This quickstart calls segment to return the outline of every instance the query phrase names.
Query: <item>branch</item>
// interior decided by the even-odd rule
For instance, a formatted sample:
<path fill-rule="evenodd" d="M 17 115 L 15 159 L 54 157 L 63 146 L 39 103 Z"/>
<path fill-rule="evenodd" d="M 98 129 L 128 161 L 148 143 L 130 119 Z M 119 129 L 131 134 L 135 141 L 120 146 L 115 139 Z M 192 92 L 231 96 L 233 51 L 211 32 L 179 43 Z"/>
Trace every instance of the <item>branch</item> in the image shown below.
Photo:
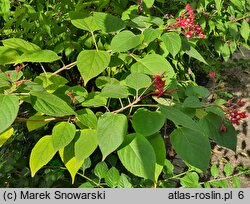
<path fill-rule="evenodd" d="M 72 63 L 65 66 L 64 66 L 53 73 L 52 75 L 55 75 L 65 70 L 68 70 L 74 67 L 77 63 L 76 61 Z"/>
<path fill-rule="evenodd" d="M 65 117 L 57 117 L 59 118 L 54 117 L 41 119 L 33 119 L 25 118 L 17 117 L 15 120 L 15 122 L 43 122 L 58 121 L 68 121 L 69 119 L 67 116 L 67 118 Z M 69 118 L 71 119 L 70 120 L 73 120 L 73 118 Z"/>

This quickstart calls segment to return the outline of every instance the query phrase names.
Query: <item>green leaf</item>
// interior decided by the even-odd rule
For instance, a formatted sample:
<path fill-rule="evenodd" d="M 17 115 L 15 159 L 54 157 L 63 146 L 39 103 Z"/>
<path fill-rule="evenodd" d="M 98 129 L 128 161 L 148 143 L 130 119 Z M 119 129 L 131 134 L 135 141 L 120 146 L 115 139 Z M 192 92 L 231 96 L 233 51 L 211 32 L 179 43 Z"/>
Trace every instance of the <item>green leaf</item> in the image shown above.
<path fill-rule="evenodd" d="M 31 175 L 33 178 L 36 173 L 36 172 L 49 162 L 54 156 L 56 152 L 54 148 L 53 149 L 53 144 L 52 137 L 49 135 L 42 137 L 36 144 L 33 148 L 31 152 L 29 164 L 30 164 L 31 174 Z"/>
<path fill-rule="evenodd" d="M 89 107 L 96 107 L 105 106 L 107 102 L 107 98 L 100 95 L 100 93 L 96 92 L 93 92 L 89 93 L 87 98 L 86 99 L 82 104 L 82 106 Z"/>
<path fill-rule="evenodd" d="M 240 33 L 241 35 L 244 39 L 247 44 L 247 40 L 249 39 L 250 29 L 249 23 L 244 19 L 242 22 L 241 28 L 240 29 Z"/>
<path fill-rule="evenodd" d="M 201 103 L 200 100 L 196 97 L 194 96 L 190 96 L 186 98 L 183 103 L 183 107 L 188 108 L 199 108 L 205 105 L 202 101 Z"/>
<path fill-rule="evenodd" d="M 82 167 L 83 175 L 85 171 L 85 170 L 91 167 L 91 160 L 89 157 L 85 159 L 83 164 Z"/>
<path fill-rule="evenodd" d="M 155 172 L 155 180 L 157 181 L 159 176 L 163 169 L 163 167 L 165 163 L 166 154 L 166 150 L 165 143 L 161 135 L 157 133 L 149 137 L 147 137 L 148 140 L 154 149 L 156 157 Z"/>
<path fill-rule="evenodd" d="M 88 16 L 88 14 L 80 12 L 70 12 L 69 15 L 70 15 L 71 23 L 76 27 L 80 29 L 88 31 L 92 33 L 95 31 L 99 30 L 99 28 L 95 21 L 95 18 L 92 16 Z"/>
<path fill-rule="evenodd" d="M 98 12 L 94 12 L 94 16 L 95 22 L 102 31 L 108 33 L 117 32 L 121 30 L 125 27 L 125 24 L 123 20 L 119 18 L 108 13 Z"/>
<path fill-rule="evenodd" d="M 53 146 L 56 151 L 61 149 L 68 145 L 73 139 L 75 137 L 76 129 L 74 125 L 74 124 L 67 122 L 60 122 L 55 125 L 52 130 L 52 134 Z"/>
<path fill-rule="evenodd" d="M 145 4 L 147 8 L 151 8 L 153 6 L 154 2 L 154 0 L 143 0 L 143 4 Z"/>
<path fill-rule="evenodd" d="M 225 173 L 225 174 L 227 177 L 231 175 L 232 175 L 233 171 L 232 167 L 231 167 L 230 163 L 227 163 L 224 167 L 224 169 L 223 169 Z"/>
<path fill-rule="evenodd" d="M 58 56 L 54 51 L 48 50 L 35 50 L 37 51 L 28 52 L 23 54 L 19 57 L 18 62 L 47 62 L 47 63 L 56 61 L 60 59 L 61 57 Z"/>
<path fill-rule="evenodd" d="M 100 95 L 100 96 L 112 98 L 127 98 L 129 94 L 128 88 L 125 86 L 113 84 L 107 84 L 102 90 L 101 94 Z"/>
<path fill-rule="evenodd" d="M 210 170 L 212 175 L 215 179 L 219 177 L 219 171 L 216 165 L 214 163 L 211 168 L 211 170 Z"/>
<path fill-rule="evenodd" d="M 84 82 L 85 86 L 89 80 L 95 77 L 101 73 L 108 67 L 110 60 L 110 55 L 105 51 L 87 50 L 83 50 L 85 51 L 81 51 L 77 58 L 77 66 L 80 73 L 83 78 Z"/>
<path fill-rule="evenodd" d="M 10 64 L 14 64 L 20 56 L 16 50 L 2 46 L 0 46 L 0 65 Z"/>
<path fill-rule="evenodd" d="M 106 163 L 102 161 L 103 162 L 99 162 L 95 167 L 94 170 L 94 174 L 100 179 L 105 178 L 106 175 L 108 171 L 108 167 Z"/>
<path fill-rule="evenodd" d="M 100 89 L 104 88 L 107 84 L 112 84 L 117 85 L 121 83 L 117 80 L 118 79 L 108 77 L 106 76 L 102 76 L 98 77 L 95 81 L 96 86 Z"/>
<path fill-rule="evenodd" d="M 161 30 L 150 28 L 146 28 L 143 32 L 144 38 L 143 43 L 147 45 L 152 42 L 160 36 L 162 32 Z"/>
<path fill-rule="evenodd" d="M 224 121 L 223 120 L 223 118 L 212 113 L 208 113 L 208 115 L 207 115 L 199 121 L 199 124 L 201 128 L 206 135 L 207 137 L 211 138 L 221 146 L 228 148 L 234 151 L 236 151 L 237 141 L 237 134 L 234 127 L 233 127 L 232 123 Z M 224 123 L 225 126 L 227 130 L 226 132 L 222 132 L 218 130 L 220 129 L 222 123 Z"/>
<path fill-rule="evenodd" d="M 94 129 L 96 129 L 97 125 L 97 118 L 96 116 L 91 109 L 86 108 L 84 109 L 79 110 L 75 113 L 77 113 L 77 118 L 81 124 L 82 124 L 87 127 Z"/>
<path fill-rule="evenodd" d="M 143 88 L 145 88 L 149 86 L 151 82 L 151 78 L 148 76 L 142 73 L 132 73 L 126 77 L 125 81 L 127 86 L 128 86 L 138 91 L 139 90 Z"/>
<path fill-rule="evenodd" d="M 232 180 L 233 186 L 233 188 L 240 188 L 241 186 L 241 182 L 239 177 L 237 176 L 233 176 L 231 180 Z"/>
<path fill-rule="evenodd" d="M 166 178 L 171 178 L 174 174 L 173 175 L 174 168 L 175 168 L 171 162 L 172 161 L 170 161 L 166 159 L 165 160 L 163 170 Z"/>
<path fill-rule="evenodd" d="M 108 171 L 105 177 L 105 182 L 109 187 L 113 188 L 117 187 L 120 179 L 120 174 L 118 170 L 114 167 L 111 167 Z"/>
<path fill-rule="evenodd" d="M 156 111 L 154 112 L 150 111 L 145 108 L 139 108 L 134 114 L 132 120 L 132 125 L 135 131 L 145 136 L 148 136 L 153 134 L 159 131 L 162 127 L 164 125 L 165 119 L 164 115 L 160 112 Z"/>
<path fill-rule="evenodd" d="M 210 93 L 208 89 L 202 86 L 189 86 L 186 88 L 185 95 L 188 96 L 194 96 L 199 98 L 203 98 L 207 97 Z"/>
<path fill-rule="evenodd" d="M 6 141 L 13 135 L 14 131 L 14 130 L 11 126 L 10 128 L 1 133 L 0 134 L 0 149 Z"/>
<path fill-rule="evenodd" d="M 73 139 L 67 146 L 62 149 L 59 150 L 59 154 L 61 159 L 65 165 L 71 176 L 72 180 L 72 185 L 74 182 L 75 176 L 80 168 L 83 164 L 84 161 L 78 162 L 77 161 L 74 152 L 74 146 L 75 142 Z"/>
<path fill-rule="evenodd" d="M 97 133 L 98 143 L 103 156 L 103 160 L 111 153 L 117 149 L 122 143 L 125 137 L 127 132 L 128 124 L 127 118 L 125 115 L 121 114 L 105 113 L 98 120 L 97 129 Z"/>
<path fill-rule="evenodd" d="M 52 73 L 47 72 L 46 74 L 44 73 L 42 73 L 34 79 L 34 82 L 39 84 L 43 86 L 48 92 L 53 92 L 60 87 L 64 86 L 67 82 L 68 84 L 68 80 L 63 77 L 59 75 L 55 75 Z"/>
<path fill-rule="evenodd" d="M 193 46 L 187 42 L 183 42 L 182 47 L 185 53 L 191 57 L 192 57 L 208 65 L 208 64 L 201 54 L 193 47 L 195 46 Z"/>
<path fill-rule="evenodd" d="M 75 155 L 77 162 L 81 162 L 81 161 L 86 159 L 94 152 L 98 145 L 97 139 L 96 130 L 86 129 L 84 129 L 80 131 L 80 134 L 78 138 L 75 143 Z"/>
<path fill-rule="evenodd" d="M 175 73 L 172 67 L 168 61 L 163 57 L 161 55 L 155 54 L 150 54 L 148 55 L 134 64 L 132 65 L 131 70 L 133 72 L 138 72 L 151 75 L 156 75 L 154 74 L 162 75 L 164 72 L 167 79 L 167 80 L 173 77 L 174 77 Z"/>
<path fill-rule="evenodd" d="M 126 175 L 122 173 L 120 177 L 120 179 L 117 187 L 120 188 L 133 188 L 132 184 L 130 183 Z"/>
<path fill-rule="evenodd" d="M 199 183 L 199 177 L 197 173 L 195 172 L 192 172 L 188 173 L 183 177 L 180 180 L 180 184 L 183 186 L 181 187 L 190 188 L 201 188 L 201 185 Z"/>
<path fill-rule="evenodd" d="M 6 95 L 0 94 L 0 132 L 1 133 L 11 126 L 12 122 L 13 123 L 17 116 L 19 108 L 19 98 L 15 95 Z"/>
<path fill-rule="evenodd" d="M 189 128 L 194 130 L 198 130 L 200 129 L 198 125 L 193 119 L 178 109 L 174 107 L 170 106 L 166 106 L 160 105 L 159 104 L 161 112 L 165 115 L 165 117 L 173 122 L 177 125 L 181 125 L 181 126 Z"/>
<path fill-rule="evenodd" d="M 31 116 L 27 122 L 26 123 L 27 128 L 29 132 L 30 132 L 44 126 L 50 122 L 45 120 L 52 117 L 46 116 L 41 115 L 41 113 L 36 113 L 35 115 Z"/>
<path fill-rule="evenodd" d="M 171 143 L 173 146 L 178 155 L 184 160 L 193 166 L 198 168 L 204 171 L 208 167 L 211 155 L 211 151 L 210 144 L 208 139 L 202 132 L 184 127 L 176 129 L 171 133 L 170 137 Z"/>
<path fill-rule="evenodd" d="M 131 49 L 136 47 L 142 43 L 143 37 L 142 35 L 136 35 L 132 32 L 127 30 L 121 32 L 114 37 L 111 42 L 111 48 L 113 52 L 125 52 Z"/>
<path fill-rule="evenodd" d="M 75 113 L 71 107 L 64 101 L 56 96 L 45 91 L 32 91 L 30 92 L 31 96 L 31 103 L 35 110 L 36 110 L 47 115 L 58 117 L 60 117 L 70 115 L 74 115 Z"/>
<path fill-rule="evenodd" d="M 170 33 L 166 33 L 161 36 L 161 40 L 165 43 L 167 50 L 171 53 L 173 57 L 175 57 L 177 53 L 181 50 L 182 45 L 181 43 L 181 39 L 179 35 L 175 32 L 168 32 Z"/>
<path fill-rule="evenodd" d="M 136 133 L 129 135 L 134 137 L 134 139 L 127 145 L 119 150 L 118 153 L 119 158 L 126 169 L 135 175 L 147 179 L 155 180 L 155 168 L 156 158 L 154 150 L 152 146 L 145 137 L 137 133 Z"/>
<path fill-rule="evenodd" d="M 230 51 L 227 41 L 226 44 L 225 42 L 221 48 L 221 52 L 222 56 L 225 61 L 228 61 L 230 57 Z"/>
<path fill-rule="evenodd" d="M 38 46 L 32 43 L 31 43 L 19 38 L 10 38 L 8 39 L 2 40 L 2 42 L 5 47 L 14 49 L 20 51 L 24 53 L 27 52 L 31 52 L 31 53 L 42 49 Z"/>
<path fill-rule="evenodd" d="M 75 86 L 73 86 L 67 89 L 66 94 L 69 94 L 67 93 L 72 92 L 72 95 L 76 101 L 76 103 L 82 103 L 86 99 L 88 95 L 88 91 L 83 87 L 79 85 Z"/>

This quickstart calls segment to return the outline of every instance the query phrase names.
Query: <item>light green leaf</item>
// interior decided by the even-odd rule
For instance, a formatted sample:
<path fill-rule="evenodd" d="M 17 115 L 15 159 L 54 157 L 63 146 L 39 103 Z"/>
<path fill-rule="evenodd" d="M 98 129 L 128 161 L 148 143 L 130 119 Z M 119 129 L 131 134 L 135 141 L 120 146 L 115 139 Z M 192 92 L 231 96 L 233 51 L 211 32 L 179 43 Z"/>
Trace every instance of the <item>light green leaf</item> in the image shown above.
<path fill-rule="evenodd" d="M 201 54 L 194 48 L 194 46 L 184 42 L 183 47 L 183 49 L 188 56 L 189 54 L 189 56 L 194 58 L 202 62 L 203 62 L 203 63 L 208 65 L 208 64 Z"/>
<path fill-rule="evenodd" d="M 61 149 L 68 145 L 73 139 L 75 135 L 76 131 L 74 124 L 67 122 L 60 122 L 55 125 L 52 130 L 52 134 L 53 146 L 56 151 Z"/>
<path fill-rule="evenodd" d="M 161 36 L 162 41 L 165 43 L 167 50 L 171 53 L 174 58 L 176 55 L 181 49 L 182 44 L 181 43 L 181 39 L 179 35 L 175 32 L 168 32 L 170 33 L 166 33 Z"/>
<path fill-rule="evenodd" d="M 125 86 L 113 84 L 107 84 L 102 90 L 101 94 L 100 95 L 100 96 L 112 98 L 127 98 L 129 94 L 128 88 Z"/>
<path fill-rule="evenodd" d="M 104 88 L 107 84 L 112 84 L 117 85 L 121 83 L 117 80 L 117 79 L 106 76 L 101 76 L 99 77 L 95 80 L 95 82 L 96 86 L 100 89 Z"/>
<path fill-rule="evenodd" d="M 106 163 L 102 161 L 103 162 L 99 162 L 95 167 L 94 170 L 94 174 L 100 179 L 105 178 L 106 175 L 108 171 L 108 167 Z"/>
<path fill-rule="evenodd" d="M 105 182 L 109 187 L 113 188 L 117 187 L 120 179 L 120 174 L 118 170 L 114 167 L 111 167 L 108 171 L 105 177 Z"/>
<path fill-rule="evenodd" d="M 134 114 L 132 120 L 132 125 L 135 131 L 145 136 L 148 136 L 153 134 L 160 130 L 164 124 L 165 120 L 165 119 L 164 115 L 160 112 L 156 111 L 154 112 L 149 110 L 145 108 L 139 108 Z"/>
<path fill-rule="evenodd" d="M 233 188 L 240 188 L 241 186 L 241 182 L 239 177 L 237 176 L 233 176 L 232 178 Z"/>
<path fill-rule="evenodd" d="M 117 187 L 120 188 L 133 188 L 132 184 L 130 183 L 126 175 L 122 173 L 120 177 L 120 179 Z"/>
<path fill-rule="evenodd" d="M 58 56 L 54 51 L 48 50 L 35 50 L 37 51 L 27 52 L 23 54 L 19 57 L 18 62 L 47 62 L 47 63 L 56 61 L 60 59 L 61 57 Z"/>
<path fill-rule="evenodd" d="M 219 177 L 219 171 L 216 165 L 214 163 L 211 168 L 211 170 L 210 170 L 212 175 L 215 179 Z"/>
<path fill-rule="evenodd" d="M 244 19 L 242 22 L 241 28 L 240 29 L 240 33 L 241 35 L 244 39 L 247 44 L 247 40 L 249 39 L 250 29 L 249 23 Z"/>
<path fill-rule="evenodd" d="M 8 39 L 2 40 L 3 44 L 5 47 L 14 49 L 25 53 L 26 52 L 32 52 L 37 51 L 42 49 L 38 46 L 32 43 L 31 43 L 19 38 L 10 38 Z"/>
<path fill-rule="evenodd" d="M 105 106 L 107 102 L 107 98 L 100 95 L 100 93 L 96 92 L 93 92 L 89 93 L 87 98 L 86 99 L 82 104 L 82 106 L 87 107 L 96 107 Z"/>
<path fill-rule="evenodd" d="M 41 113 L 36 113 L 35 115 L 31 116 L 27 122 L 26 123 L 27 128 L 29 132 L 30 132 L 44 126 L 50 122 L 45 120 L 52 117 L 46 116 L 41 115 Z"/>
<path fill-rule="evenodd" d="M 81 51 L 77 58 L 77 66 L 80 73 L 83 78 L 84 82 L 85 86 L 89 80 L 95 77 L 101 73 L 108 67 L 110 60 L 110 55 L 105 51 L 87 50 Z"/>
<path fill-rule="evenodd" d="M 95 21 L 95 18 L 92 16 L 88 16 L 88 14 L 80 12 L 70 12 L 69 15 L 70 15 L 71 23 L 76 27 L 80 29 L 88 31 L 93 33 L 95 31 L 99 30 L 99 28 Z"/>
<path fill-rule="evenodd" d="M 162 32 L 161 30 L 150 28 L 146 28 L 143 32 L 144 38 L 143 43 L 147 45 L 152 42 L 160 36 Z"/>
<path fill-rule="evenodd" d="M 98 143 L 103 156 L 103 160 L 111 153 L 117 149 L 122 143 L 125 137 L 127 132 L 128 124 L 127 118 L 125 115 L 121 114 L 106 113 L 100 117 L 98 121 L 97 128 L 97 133 Z"/>
<path fill-rule="evenodd" d="M 10 128 L 1 133 L 0 134 L 0 149 L 6 141 L 13 135 L 14 131 L 14 130 L 11 126 Z"/>
<path fill-rule="evenodd" d="M 142 1 L 146 6 L 147 8 L 151 8 L 153 6 L 154 2 L 154 0 L 144 0 Z"/>
<path fill-rule="evenodd" d="M 31 175 L 33 178 L 36 173 L 36 172 L 49 162 L 54 156 L 56 152 L 53 147 L 53 144 L 52 137 L 49 135 L 42 137 L 36 144 L 33 148 L 31 152 L 29 164 L 30 164 L 31 174 Z"/>
<path fill-rule="evenodd" d="M 201 185 L 199 183 L 199 177 L 197 173 L 195 172 L 191 172 L 189 173 L 188 173 L 183 177 L 180 179 L 180 183 L 183 187 L 188 188 L 201 188 Z"/>
<path fill-rule="evenodd" d="M 155 172 L 155 180 L 157 181 L 159 176 L 161 173 L 163 169 L 163 167 L 165 163 L 166 154 L 166 150 L 165 143 L 162 137 L 159 133 L 158 133 L 146 138 L 148 139 L 148 140 L 154 149 L 156 157 Z"/>
<path fill-rule="evenodd" d="M 71 176 L 72 180 L 72 184 L 74 183 L 75 177 L 75 176 L 80 168 L 83 164 L 84 160 L 83 160 L 79 162 L 77 160 L 74 153 L 74 149 L 75 141 L 73 140 L 72 139 L 71 143 L 64 148 L 59 150 L 59 154 L 61 158 L 61 159 L 65 165 Z"/>
<path fill-rule="evenodd" d="M 221 52 L 222 56 L 225 61 L 228 61 L 230 57 L 230 50 L 228 45 L 226 41 L 226 44 L 225 42 L 221 48 Z"/>
<path fill-rule="evenodd" d="M 130 31 L 126 30 L 121 32 L 114 37 L 111 42 L 111 48 L 113 52 L 125 52 L 131 49 L 136 47 L 141 44 L 143 39 L 143 35 L 136 35 Z"/>
<path fill-rule="evenodd" d="M 86 108 L 84 109 L 79 110 L 75 113 L 77 113 L 77 118 L 81 124 L 82 124 L 87 127 L 94 129 L 96 129 L 97 125 L 97 118 L 96 116 L 91 109 Z"/>
<path fill-rule="evenodd" d="M 193 166 L 205 171 L 208 167 L 211 155 L 211 150 L 209 141 L 207 137 L 200 131 L 195 130 L 184 127 L 180 128 L 178 128 L 173 131 L 170 136 L 171 143 L 173 146 L 178 155 L 184 160 Z"/>
<path fill-rule="evenodd" d="M 141 177 L 155 181 L 155 168 L 156 158 L 154 150 L 152 146 L 145 137 L 137 133 L 135 133 L 127 136 L 132 137 L 134 137 L 132 141 L 124 147 L 119 150 L 118 153 L 119 158 L 126 169 L 135 175 Z"/>
<path fill-rule="evenodd" d="M 161 55 L 155 54 L 150 54 L 148 55 L 134 64 L 132 65 L 131 70 L 133 72 L 138 72 L 151 75 L 156 75 L 154 74 L 162 75 L 164 72 L 167 80 L 171 78 L 174 77 L 175 74 L 173 69 L 169 62 L 163 57 Z"/>
<path fill-rule="evenodd" d="M 70 115 L 74 115 L 75 113 L 71 107 L 64 101 L 58 97 L 45 91 L 32 91 L 30 92 L 31 96 L 31 103 L 35 110 L 36 110 L 47 115 L 58 117 L 60 117 Z"/>
<path fill-rule="evenodd" d="M 95 22 L 102 31 L 108 33 L 117 32 L 121 30 L 125 27 L 124 21 L 121 19 L 108 13 L 98 12 L 94 12 L 94 16 Z"/>
<path fill-rule="evenodd" d="M 75 155 L 77 162 L 81 162 L 81 161 L 86 159 L 94 152 L 98 145 L 97 139 L 96 130 L 87 129 L 83 129 L 82 131 L 81 129 L 79 136 L 76 141 L 75 144 Z"/>
<path fill-rule="evenodd" d="M 11 126 L 12 122 L 13 123 L 17 116 L 19 108 L 19 98 L 15 95 L 6 95 L 0 94 L 0 132 L 1 133 Z"/>
<path fill-rule="evenodd" d="M 208 89 L 202 86 L 189 86 L 186 88 L 185 95 L 188 96 L 192 96 L 196 97 L 201 98 L 207 97 L 210 93 Z"/>
<path fill-rule="evenodd" d="M 233 172 L 233 170 L 230 164 L 231 163 L 227 163 L 226 165 L 225 163 L 224 169 L 223 169 L 225 173 L 225 174 L 227 177 L 231 175 Z"/>
<path fill-rule="evenodd" d="M 2 46 L 0 46 L 0 65 L 10 64 L 14 64 L 20 56 L 16 50 Z"/>
<path fill-rule="evenodd" d="M 139 90 L 143 88 L 145 88 L 149 86 L 151 82 L 151 78 L 148 76 L 142 73 L 138 73 L 134 72 L 136 73 L 132 73 L 126 77 L 125 81 L 127 86 L 128 86 L 138 91 Z"/>

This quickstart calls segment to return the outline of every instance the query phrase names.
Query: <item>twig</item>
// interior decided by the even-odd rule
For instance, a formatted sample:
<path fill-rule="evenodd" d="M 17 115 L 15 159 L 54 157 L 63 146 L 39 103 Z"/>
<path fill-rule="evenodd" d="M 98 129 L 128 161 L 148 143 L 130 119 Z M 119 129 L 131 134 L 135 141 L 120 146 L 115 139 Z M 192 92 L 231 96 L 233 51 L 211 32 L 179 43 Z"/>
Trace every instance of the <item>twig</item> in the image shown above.
<path fill-rule="evenodd" d="M 72 63 L 65 66 L 64 66 L 53 73 L 51 74 L 54 75 L 55 75 L 65 70 L 68 70 L 74 67 L 77 63 L 76 61 Z"/>
<path fill-rule="evenodd" d="M 33 119 L 25 118 L 17 117 L 15 120 L 15 122 L 29 122 L 27 121 L 34 122 L 43 122 L 58 121 L 66 121 L 70 118 L 66 117 L 68 118 L 64 117 L 56 117 L 58 118 L 54 117 L 41 119 Z M 71 119 L 72 121 L 72 118 Z"/>

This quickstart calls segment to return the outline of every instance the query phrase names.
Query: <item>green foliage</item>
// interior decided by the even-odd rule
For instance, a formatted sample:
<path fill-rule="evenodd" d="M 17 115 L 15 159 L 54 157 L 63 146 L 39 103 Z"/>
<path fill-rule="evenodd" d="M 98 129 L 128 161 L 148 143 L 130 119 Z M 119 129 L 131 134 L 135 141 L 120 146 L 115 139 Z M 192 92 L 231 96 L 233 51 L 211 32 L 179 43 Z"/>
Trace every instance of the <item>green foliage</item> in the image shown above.
<path fill-rule="evenodd" d="M 22 163 L 23 174 L 32 176 L 31 180 L 25 180 L 25 186 L 37 186 L 41 187 L 56 186 L 56 182 L 67 177 L 67 170 L 70 174 L 72 185 L 68 181 L 66 186 L 123 188 L 156 186 L 163 187 L 173 187 L 174 178 L 179 179 L 179 184 L 184 187 L 229 187 L 227 180 L 231 179 L 234 188 L 241 186 L 238 177 L 234 175 L 232 167 L 227 163 L 224 168 L 225 178 L 221 180 L 218 169 L 213 163 L 210 170 L 214 180 L 203 182 L 199 181 L 201 174 L 205 174 L 209 166 L 211 154 L 210 139 L 221 146 L 235 151 L 237 144 L 237 134 L 230 118 L 229 106 L 233 108 L 226 98 L 221 98 L 217 94 L 216 79 L 212 79 L 213 85 L 212 90 L 198 84 L 198 70 L 209 70 L 212 66 L 217 72 L 217 65 L 229 60 L 232 54 L 243 46 L 249 49 L 250 28 L 248 23 L 250 6 L 248 1 L 204 1 L 192 2 L 197 21 L 205 35 L 187 37 L 187 33 L 176 23 L 187 1 L 168 2 L 157 0 L 145 0 L 139 5 L 130 0 L 98 1 L 23 1 L 19 2 L 2 0 L 0 4 L 1 45 L 0 50 L 0 148 L 14 147 L 16 141 L 26 141 L 26 132 L 32 135 L 27 143 L 27 149 L 22 152 L 26 158 L 30 158 L 29 163 Z M 167 158 L 172 157 L 165 147 L 170 147 L 188 165 L 188 171 L 174 176 L 174 166 Z M 19 132 L 18 122 L 26 122 L 24 133 Z M 44 182 L 38 185 L 39 175 L 45 175 Z M 0 159 L 0 170 L 6 161 Z M 11 168 L 6 164 L 6 172 Z M 21 155 L 14 161 L 20 161 Z"/>

